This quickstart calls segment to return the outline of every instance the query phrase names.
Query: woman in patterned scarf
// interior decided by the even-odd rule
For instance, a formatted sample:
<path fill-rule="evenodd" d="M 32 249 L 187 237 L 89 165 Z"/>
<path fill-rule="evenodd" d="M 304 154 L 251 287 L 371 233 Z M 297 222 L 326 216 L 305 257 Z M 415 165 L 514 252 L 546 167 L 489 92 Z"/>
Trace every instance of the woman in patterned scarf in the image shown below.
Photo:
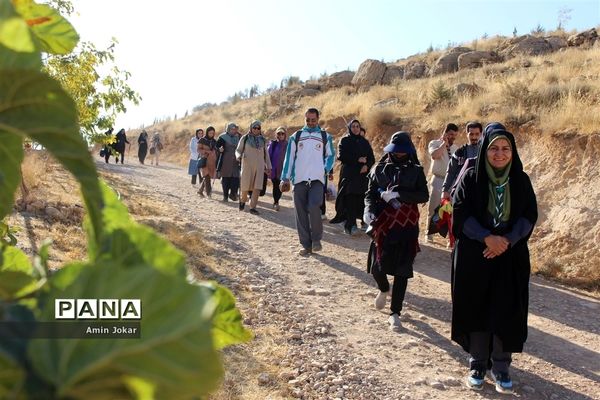
<path fill-rule="evenodd" d="M 509 370 L 513 352 L 521 352 L 527 336 L 528 292 L 530 269 L 529 251 L 527 243 L 537 219 L 537 207 L 536 198 L 528 175 L 524 172 L 513 135 L 502 128 L 486 134 L 479 152 L 475 167 L 467 171 L 456 189 L 453 200 L 453 222 L 452 229 L 457 241 L 453 256 L 452 281 L 452 340 L 461 345 L 470 355 L 470 370 L 465 382 L 470 389 L 482 390 L 486 371 L 490 367 L 496 390 L 501 393 L 512 393 L 512 383 Z"/>

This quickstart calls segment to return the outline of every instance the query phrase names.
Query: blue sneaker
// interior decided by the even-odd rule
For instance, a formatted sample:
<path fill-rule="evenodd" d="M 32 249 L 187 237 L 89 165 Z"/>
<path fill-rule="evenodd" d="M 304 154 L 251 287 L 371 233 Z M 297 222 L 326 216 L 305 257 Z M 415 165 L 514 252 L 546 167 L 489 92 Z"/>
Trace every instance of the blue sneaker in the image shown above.
<path fill-rule="evenodd" d="M 497 392 L 503 394 L 513 394 L 513 385 L 512 380 L 510 376 L 507 372 L 494 372 L 493 369 L 490 373 L 492 378 L 495 383 L 495 387 Z"/>
<path fill-rule="evenodd" d="M 467 387 L 473 390 L 482 390 L 484 382 L 485 376 L 485 371 L 483 370 L 472 369 L 466 377 L 466 381 Z"/>

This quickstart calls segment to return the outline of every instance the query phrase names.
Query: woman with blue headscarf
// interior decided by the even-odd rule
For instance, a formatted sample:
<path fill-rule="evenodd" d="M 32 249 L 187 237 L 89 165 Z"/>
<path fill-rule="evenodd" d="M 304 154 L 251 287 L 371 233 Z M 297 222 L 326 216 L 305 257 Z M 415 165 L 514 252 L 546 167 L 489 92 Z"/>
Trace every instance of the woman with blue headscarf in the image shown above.
<path fill-rule="evenodd" d="M 480 391 L 483 387 L 486 371 L 490 367 L 496 390 L 501 393 L 512 393 L 512 383 L 509 370 L 513 352 L 522 352 L 524 343 L 527 337 L 528 291 L 530 268 L 528 241 L 538 216 L 536 198 L 532 185 L 519 157 L 514 136 L 504 129 L 489 128 L 485 133 L 474 168 L 469 169 L 459 183 L 453 198 L 453 217 L 452 230 L 456 239 L 452 262 L 452 340 L 461 345 L 470 355 L 470 371 L 466 378 L 466 383 L 469 388 Z"/>

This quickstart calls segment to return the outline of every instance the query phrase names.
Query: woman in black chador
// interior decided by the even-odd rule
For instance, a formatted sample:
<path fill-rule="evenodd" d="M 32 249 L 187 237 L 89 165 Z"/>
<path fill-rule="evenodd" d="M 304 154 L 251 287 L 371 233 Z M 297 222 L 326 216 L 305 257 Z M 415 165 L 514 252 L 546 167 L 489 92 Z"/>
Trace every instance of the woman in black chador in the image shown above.
<path fill-rule="evenodd" d="M 384 149 L 385 154 L 375 168 L 369 173 L 368 188 L 365 199 L 365 212 L 362 219 L 370 225 L 366 232 L 373 238 L 369 252 L 368 265 L 380 291 L 375 300 L 375 308 L 379 310 L 384 309 L 390 289 L 387 275 L 394 276 L 390 310 L 388 321 L 391 329 L 396 331 L 401 329 L 400 315 L 408 281 L 413 275 L 413 262 L 418 251 L 419 213 L 418 204 L 427 202 L 429 198 L 426 178 L 422 167 L 418 162 L 414 146 L 407 132 L 397 132 L 392 137 L 390 142 Z"/>
<path fill-rule="evenodd" d="M 116 135 L 116 141 L 113 145 L 113 147 L 118 154 L 117 155 L 115 162 L 118 163 L 119 159 L 119 154 L 121 159 L 121 164 L 123 164 L 126 144 L 129 144 L 129 141 L 128 141 L 126 136 L 125 129 L 121 129 Z"/>
<path fill-rule="evenodd" d="M 143 164 L 147 155 L 148 149 L 148 135 L 146 131 L 144 130 L 143 129 L 138 138 L 138 158 L 140 163 Z"/>
<path fill-rule="evenodd" d="M 521 352 L 527 336 L 528 292 L 530 269 L 529 251 L 527 243 L 537 219 L 537 202 L 529 177 L 523 170 L 513 135 L 501 128 L 486 134 L 480 148 L 475 167 L 468 170 L 458 185 L 453 198 L 453 218 L 452 229 L 457 242 L 453 254 L 452 285 L 452 340 L 461 345 L 470 355 L 470 371 L 466 379 L 467 387 L 477 390 L 482 389 L 487 368 L 491 367 L 491 374 L 497 391 L 501 393 L 512 393 L 512 382 L 509 372 L 512 352 Z"/>

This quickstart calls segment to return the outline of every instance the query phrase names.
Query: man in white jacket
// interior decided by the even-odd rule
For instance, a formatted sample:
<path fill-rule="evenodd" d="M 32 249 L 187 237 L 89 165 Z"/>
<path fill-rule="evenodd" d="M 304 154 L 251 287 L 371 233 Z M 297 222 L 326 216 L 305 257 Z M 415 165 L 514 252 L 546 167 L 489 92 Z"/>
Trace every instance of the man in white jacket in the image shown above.
<path fill-rule="evenodd" d="M 297 227 L 300 243 L 302 247 L 298 254 L 305 256 L 322 249 L 321 241 L 323 230 L 320 207 L 322 203 L 326 181 L 327 166 L 326 161 L 332 154 L 331 148 L 328 144 L 327 133 L 319 127 L 319 111 L 315 108 L 309 108 L 305 113 L 305 126 L 290 137 L 288 142 L 282 174 L 281 192 L 289 191 L 290 181 L 294 184 L 294 194 L 293 194 Z"/>

